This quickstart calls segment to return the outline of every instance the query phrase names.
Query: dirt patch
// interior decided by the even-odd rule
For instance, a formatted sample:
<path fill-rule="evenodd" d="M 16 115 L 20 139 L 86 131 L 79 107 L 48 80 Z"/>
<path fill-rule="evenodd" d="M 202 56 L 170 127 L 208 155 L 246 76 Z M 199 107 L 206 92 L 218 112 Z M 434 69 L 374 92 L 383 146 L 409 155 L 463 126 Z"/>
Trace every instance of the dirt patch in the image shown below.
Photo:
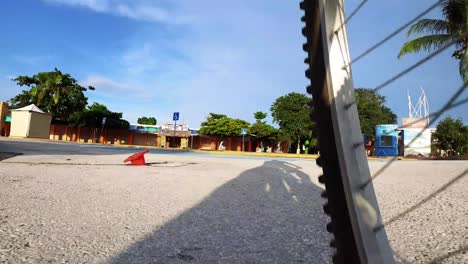
<path fill-rule="evenodd" d="M 23 155 L 20 153 L 4 152 L 0 152 L 0 161 L 14 157 L 19 155 Z"/>
<path fill-rule="evenodd" d="M 468 154 L 466 155 L 460 155 L 458 156 L 444 157 L 438 159 L 445 160 L 468 160 Z"/>
<path fill-rule="evenodd" d="M 404 158 L 409 158 L 421 160 L 468 160 L 468 155 L 451 156 L 447 157 L 426 157 L 413 155 L 409 155 Z"/>

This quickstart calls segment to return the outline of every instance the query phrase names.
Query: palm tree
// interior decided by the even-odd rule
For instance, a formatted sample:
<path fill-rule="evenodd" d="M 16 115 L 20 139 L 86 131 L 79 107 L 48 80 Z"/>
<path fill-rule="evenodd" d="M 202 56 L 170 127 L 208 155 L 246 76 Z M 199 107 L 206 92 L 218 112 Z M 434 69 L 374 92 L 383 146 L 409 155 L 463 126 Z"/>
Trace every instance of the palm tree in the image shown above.
<path fill-rule="evenodd" d="M 82 111 L 87 104 L 87 99 L 83 92 L 96 89 L 94 87 L 90 86 L 86 88 L 78 84 L 78 83 L 70 74 L 64 73 L 55 68 L 54 71 L 46 72 L 40 72 L 32 76 L 19 76 L 13 80 L 20 86 L 27 86 L 31 88 L 29 91 L 24 91 L 19 95 L 11 99 L 12 106 L 21 107 L 31 103 L 35 104 L 42 109 L 50 113 L 56 118 L 67 120 L 72 113 Z"/>
<path fill-rule="evenodd" d="M 59 102 L 62 96 L 68 94 L 69 90 L 68 84 L 63 83 L 61 82 L 68 79 L 62 74 L 59 70 L 55 68 L 53 72 L 40 72 L 35 76 L 36 86 L 31 89 L 31 94 L 35 97 L 37 97 L 37 102 L 39 106 L 45 103 L 45 100 L 52 100 L 56 106 Z"/>
<path fill-rule="evenodd" d="M 445 19 L 422 19 L 411 26 L 407 33 L 408 37 L 412 35 L 423 35 L 405 43 L 398 54 L 398 58 L 406 54 L 419 52 L 421 50 L 429 51 L 434 50 L 454 42 L 456 49 L 451 56 L 459 60 L 459 72 L 464 83 L 468 83 L 468 55 L 467 51 L 468 41 L 468 0 L 440 0 L 440 2 Z"/>

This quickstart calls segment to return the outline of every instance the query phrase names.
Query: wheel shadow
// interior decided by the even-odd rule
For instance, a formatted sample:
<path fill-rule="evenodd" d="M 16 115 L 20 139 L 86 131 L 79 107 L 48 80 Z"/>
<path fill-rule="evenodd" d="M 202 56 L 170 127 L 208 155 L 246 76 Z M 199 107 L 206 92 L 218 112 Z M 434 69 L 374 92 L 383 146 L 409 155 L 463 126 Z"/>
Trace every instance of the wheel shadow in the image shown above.
<path fill-rule="evenodd" d="M 183 213 L 154 232 L 111 259 L 110 263 L 326 263 L 330 261 L 329 236 L 325 231 L 326 217 L 322 212 L 321 206 L 323 202 L 320 196 L 322 190 L 311 182 L 309 176 L 302 171 L 300 167 L 281 161 L 266 161 L 263 165 L 246 171 L 217 189 L 196 206 Z"/>

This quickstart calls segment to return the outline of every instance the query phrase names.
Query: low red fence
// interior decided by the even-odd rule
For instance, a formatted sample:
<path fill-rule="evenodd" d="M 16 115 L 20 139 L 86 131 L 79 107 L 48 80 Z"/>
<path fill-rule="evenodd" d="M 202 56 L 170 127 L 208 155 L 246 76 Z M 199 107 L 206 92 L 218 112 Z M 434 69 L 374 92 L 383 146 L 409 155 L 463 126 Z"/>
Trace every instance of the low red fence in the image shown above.
<path fill-rule="evenodd" d="M 72 127 L 64 125 L 51 125 L 49 135 L 49 139 L 57 141 L 69 141 L 83 143 L 96 143 L 122 145 L 133 145 L 146 146 L 161 147 L 161 137 L 159 134 L 135 132 L 135 131 L 112 129 L 103 129 L 101 134 L 101 129 L 96 128 L 78 127 Z M 188 138 L 188 148 L 200 150 L 209 150 L 213 151 L 217 149 L 222 140 L 226 151 L 242 151 L 242 137 L 225 137 L 205 136 L 198 135 L 193 137 Z M 246 136 L 244 144 L 244 151 L 251 152 L 255 152 L 260 143 L 253 138 Z M 281 142 L 281 149 L 283 153 L 288 153 L 288 142 Z M 275 149 L 277 146 L 269 146 Z"/>
<path fill-rule="evenodd" d="M 159 146 L 160 140 L 160 136 L 156 134 L 146 133 L 139 133 L 127 130 L 105 129 L 102 130 L 97 128 L 77 127 L 71 127 L 64 125 L 51 125 L 49 135 L 50 140 L 63 141 L 70 141 L 82 143 L 99 143 L 104 144 L 127 145 L 157 146 Z"/>

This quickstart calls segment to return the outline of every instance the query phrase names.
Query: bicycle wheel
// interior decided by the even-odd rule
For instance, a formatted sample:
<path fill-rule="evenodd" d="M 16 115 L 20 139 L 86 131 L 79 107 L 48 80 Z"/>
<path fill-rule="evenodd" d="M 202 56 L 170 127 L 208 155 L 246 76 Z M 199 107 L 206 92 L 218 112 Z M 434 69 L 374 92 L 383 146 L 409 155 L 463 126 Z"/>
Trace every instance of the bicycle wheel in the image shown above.
<path fill-rule="evenodd" d="M 343 6 L 343 0 L 305 0 L 299 5 L 305 14 L 301 20 L 306 24 L 302 31 L 307 40 L 303 47 L 308 56 L 304 62 L 310 67 L 306 71 L 306 76 L 312 81 L 306 90 L 313 96 L 314 119 L 318 136 L 320 156 L 316 163 L 323 168 L 323 173 L 318 180 L 325 185 L 326 190 L 322 196 L 328 200 L 323 208 L 325 213 L 331 217 L 331 221 L 326 227 L 328 231 L 334 234 L 334 239 L 329 245 L 336 248 L 336 252 L 333 257 L 333 263 L 394 263 L 393 256 L 381 219 L 380 213 L 372 183 L 361 134 L 352 81 Z"/>

